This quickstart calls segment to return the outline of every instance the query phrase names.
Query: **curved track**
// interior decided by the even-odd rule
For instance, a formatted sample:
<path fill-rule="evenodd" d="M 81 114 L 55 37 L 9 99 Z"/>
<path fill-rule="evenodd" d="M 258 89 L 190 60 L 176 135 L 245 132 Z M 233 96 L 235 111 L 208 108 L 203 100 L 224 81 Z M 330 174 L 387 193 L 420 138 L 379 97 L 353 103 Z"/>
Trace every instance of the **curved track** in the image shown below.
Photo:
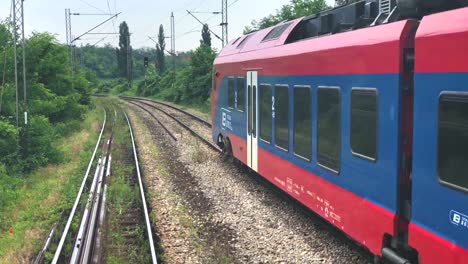
<path fill-rule="evenodd" d="M 132 97 L 121 96 L 120 98 L 126 100 L 131 100 L 143 102 L 149 102 L 157 104 L 168 107 L 174 110 L 184 114 L 201 123 L 209 128 L 212 128 L 212 124 L 209 122 L 189 112 L 166 103 L 155 100 L 148 99 L 144 98 Z"/>
<path fill-rule="evenodd" d="M 161 108 L 146 102 L 147 100 L 138 99 L 134 98 L 127 98 L 125 100 L 149 113 L 149 112 L 145 107 L 149 107 L 158 111 L 162 113 L 176 122 L 185 129 L 192 135 L 200 140 L 207 146 L 213 150 L 220 153 L 222 152 L 218 146 L 209 141 L 198 133 L 196 131 L 186 124 L 176 116 Z M 155 116 L 150 113 L 161 125 L 165 130 L 171 137 L 171 138 L 175 139 L 175 137 Z M 198 121 L 203 119 L 196 117 L 192 118 Z M 178 110 L 183 113 L 187 113 L 179 109 Z M 187 114 L 188 116 L 193 117 L 191 114 Z M 176 109 L 174 106 L 170 108 Z M 205 123 L 205 127 L 208 127 L 206 124 Z M 211 128 L 210 124 L 209 128 Z"/>

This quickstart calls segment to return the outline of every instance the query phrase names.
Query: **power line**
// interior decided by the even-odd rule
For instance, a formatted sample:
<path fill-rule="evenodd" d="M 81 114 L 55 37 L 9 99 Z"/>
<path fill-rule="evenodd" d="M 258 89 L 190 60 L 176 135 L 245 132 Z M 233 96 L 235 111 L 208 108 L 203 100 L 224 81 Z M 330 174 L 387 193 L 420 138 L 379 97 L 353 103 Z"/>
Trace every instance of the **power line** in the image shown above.
<path fill-rule="evenodd" d="M 81 2 L 101 12 L 105 13 L 106 11 L 103 10 L 83 0 L 78 0 Z"/>
<path fill-rule="evenodd" d="M 203 22 L 194 15 L 191 12 L 187 10 L 188 13 L 193 17 L 203 26 L 205 23 Z M 217 38 L 223 41 L 224 40 L 220 37 L 214 32 L 209 28 L 208 28 L 211 33 Z"/>
<path fill-rule="evenodd" d="M 81 39 L 79 38 L 87 34 L 104 24 L 115 17 L 116 17 L 122 13 L 120 12 L 102 22 L 96 26 L 79 36 L 72 40 L 72 42 L 77 41 L 75 40 Z"/>
<path fill-rule="evenodd" d="M 236 0 L 234 1 L 230 4 L 227 6 L 230 7 L 239 1 L 240 0 Z"/>

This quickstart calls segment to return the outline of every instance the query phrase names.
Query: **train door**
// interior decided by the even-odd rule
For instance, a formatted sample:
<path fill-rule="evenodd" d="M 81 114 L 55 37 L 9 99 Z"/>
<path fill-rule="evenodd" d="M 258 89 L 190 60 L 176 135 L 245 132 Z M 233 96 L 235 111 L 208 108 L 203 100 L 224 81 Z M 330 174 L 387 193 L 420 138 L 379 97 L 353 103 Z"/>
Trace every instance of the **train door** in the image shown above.
<path fill-rule="evenodd" d="M 252 169 L 257 172 L 258 170 L 258 133 L 257 135 L 258 127 L 258 120 L 257 116 L 258 102 L 257 98 L 258 86 L 258 72 L 254 71 L 247 71 L 247 100 L 248 104 L 247 117 L 247 165 Z"/>

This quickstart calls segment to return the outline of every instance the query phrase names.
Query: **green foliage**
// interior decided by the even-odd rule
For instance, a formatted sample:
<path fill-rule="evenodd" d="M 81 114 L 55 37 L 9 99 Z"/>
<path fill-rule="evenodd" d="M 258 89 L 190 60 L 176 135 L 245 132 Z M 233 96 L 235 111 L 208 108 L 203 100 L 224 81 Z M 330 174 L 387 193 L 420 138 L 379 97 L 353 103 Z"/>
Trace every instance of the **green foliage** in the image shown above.
<path fill-rule="evenodd" d="M 360 1 L 361 0 L 335 0 L 335 6 L 340 6 L 344 5 L 349 4 Z"/>
<path fill-rule="evenodd" d="M 204 24 L 203 26 L 202 33 L 202 37 L 201 44 L 203 44 L 207 46 L 211 47 L 211 35 L 208 24 Z"/>
<path fill-rule="evenodd" d="M 32 171 L 38 167 L 53 163 L 59 162 L 61 156 L 54 143 L 58 137 L 70 132 L 70 128 L 77 127 L 69 124 L 76 124 L 77 120 L 82 120 L 90 102 L 90 91 L 91 83 L 89 78 L 94 76 L 85 70 L 77 69 L 72 76 L 68 55 L 68 49 L 57 41 L 55 37 L 48 33 L 40 33 L 34 32 L 26 42 L 26 62 L 29 114 L 29 122 L 27 128 L 23 124 L 21 113 L 19 122 L 20 128 L 16 128 L 16 102 L 13 46 L 9 45 L 4 46 L 0 53 L 1 62 L 0 76 L 5 76 L 5 85 L 1 86 L 0 107 L 0 164 L 3 164 L 10 175 L 23 175 Z M 3 21 L 0 25 L 0 46 L 11 41 L 12 37 L 7 23 Z M 23 99 L 22 86 L 20 86 L 19 100 Z M 23 111 L 23 105 L 19 105 L 19 113 Z M 6 63 L 5 72 L 2 63 Z"/>
<path fill-rule="evenodd" d="M 82 47 L 76 48 L 76 52 L 79 54 L 80 62 L 82 62 L 82 66 L 90 70 L 89 72 L 94 74 L 96 78 L 103 79 L 111 79 L 119 77 L 118 66 L 116 58 L 116 51 L 109 43 L 103 47 L 100 47 L 88 45 Z M 94 76 L 88 76 L 89 79 L 94 79 Z"/>
<path fill-rule="evenodd" d="M 17 153 L 18 149 L 17 140 L 18 142 L 18 133 L 15 126 L 12 125 L 6 122 L 0 121 L 0 164 L 5 162 L 7 158 L 13 154 Z M 0 169 L 2 169 L 1 166 Z"/>
<path fill-rule="evenodd" d="M 160 25 L 159 29 L 158 38 L 158 42 L 156 46 L 156 66 L 158 70 L 159 73 L 162 74 L 165 72 L 166 65 L 165 64 L 165 53 L 164 55 L 165 49 L 165 37 L 163 25 Z"/>
<path fill-rule="evenodd" d="M 244 33 L 246 34 L 253 31 L 270 27 L 275 25 L 283 21 L 291 20 L 297 18 L 318 13 L 326 9 L 331 8 L 327 5 L 325 0 L 291 0 L 289 4 L 283 5 L 279 11 L 278 9 L 276 13 L 263 18 L 259 21 L 253 20 L 250 26 L 248 26 L 244 29 Z"/>
<path fill-rule="evenodd" d="M 130 38 L 129 27 L 125 21 L 120 24 L 119 29 L 119 47 L 116 51 L 118 70 L 119 76 L 123 78 L 127 78 L 130 82 L 131 76 L 128 71 L 128 64 L 132 65 L 132 57 L 131 59 L 132 48 L 130 44 Z"/>
<path fill-rule="evenodd" d="M 148 72 L 149 77 L 146 82 L 142 81 L 137 84 L 137 95 L 146 97 L 155 96 L 170 101 L 187 104 L 197 105 L 201 105 L 209 103 L 210 92 L 211 88 L 212 69 L 212 65 L 216 55 L 215 51 L 208 46 L 202 43 L 193 53 L 187 66 L 180 68 L 175 74 L 175 83 L 174 80 L 174 71 L 169 71 L 160 76 L 153 67 L 149 67 Z"/>

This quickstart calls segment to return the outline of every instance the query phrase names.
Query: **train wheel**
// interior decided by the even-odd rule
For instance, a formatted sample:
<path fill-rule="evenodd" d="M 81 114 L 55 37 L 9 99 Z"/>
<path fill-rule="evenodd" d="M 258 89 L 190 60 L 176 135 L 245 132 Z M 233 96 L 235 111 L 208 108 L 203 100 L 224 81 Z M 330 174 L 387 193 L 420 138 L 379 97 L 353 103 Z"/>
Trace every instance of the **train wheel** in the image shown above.
<path fill-rule="evenodd" d="M 374 256 L 374 260 L 373 263 L 376 264 L 382 264 L 383 262 L 382 258 L 378 256 Z"/>
<path fill-rule="evenodd" d="M 223 140 L 223 144 L 224 146 L 222 150 L 223 150 L 223 157 L 225 161 L 227 161 L 232 162 L 233 160 L 232 147 L 229 139 L 228 138 L 224 138 Z"/>

